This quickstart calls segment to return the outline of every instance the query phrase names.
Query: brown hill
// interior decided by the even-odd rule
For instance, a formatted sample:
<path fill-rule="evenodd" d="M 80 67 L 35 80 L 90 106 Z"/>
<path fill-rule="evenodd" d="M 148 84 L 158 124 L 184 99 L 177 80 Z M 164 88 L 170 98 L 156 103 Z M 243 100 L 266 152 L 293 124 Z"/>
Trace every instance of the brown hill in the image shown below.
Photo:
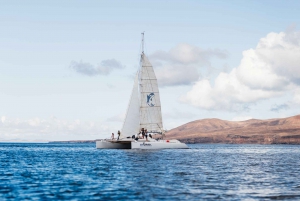
<path fill-rule="evenodd" d="M 239 122 L 216 119 L 206 119 L 193 121 L 173 129 L 166 133 L 167 138 L 174 139 L 174 138 L 186 143 L 228 143 L 241 144 L 245 143 L 260 144 L 300 144 L 300 115 L 291 117 L 278 119 L 261 120 L 255 119 Z"/>

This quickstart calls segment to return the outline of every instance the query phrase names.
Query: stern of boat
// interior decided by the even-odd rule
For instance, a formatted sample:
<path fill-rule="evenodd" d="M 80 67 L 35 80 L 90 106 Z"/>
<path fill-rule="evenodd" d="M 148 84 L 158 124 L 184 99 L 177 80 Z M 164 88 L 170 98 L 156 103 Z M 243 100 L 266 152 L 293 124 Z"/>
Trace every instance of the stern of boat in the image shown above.
<path fill-rule="evenodd" d="M 129 142 L 112 141 L 104 140 L 98 140 L 100 141 L 96 141 L 96 148 L 99 149 L 131 149 L 131 143 Z"/>

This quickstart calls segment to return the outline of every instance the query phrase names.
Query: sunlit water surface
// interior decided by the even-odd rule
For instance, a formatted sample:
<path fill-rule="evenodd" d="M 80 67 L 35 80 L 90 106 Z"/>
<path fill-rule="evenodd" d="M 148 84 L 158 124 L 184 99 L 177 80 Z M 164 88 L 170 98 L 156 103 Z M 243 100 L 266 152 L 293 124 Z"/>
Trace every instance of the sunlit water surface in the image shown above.
<path fill-rule="evenodd" d="M 94 144 L 36 144 L 0 143 L 0 200 L 143 200 L 215 200 L 219 199 L 228 200 L 264 200 L 283 199 L 300 200 L 300 146 L 282 145 L 240 145 L 206 144 L 189 145 L 190 149 L 180 150 L 157 150 L 153 151 L 143 150 L 97 150 Z"/>

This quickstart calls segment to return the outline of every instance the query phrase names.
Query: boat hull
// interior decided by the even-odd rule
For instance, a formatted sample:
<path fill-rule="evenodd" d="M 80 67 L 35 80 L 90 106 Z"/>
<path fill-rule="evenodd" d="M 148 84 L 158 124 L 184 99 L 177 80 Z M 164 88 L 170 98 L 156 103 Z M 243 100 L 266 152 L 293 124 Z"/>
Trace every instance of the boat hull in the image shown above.
<path fill-rule="evenodd" d="M 188 146 L 186 144 L 178 142 L 174 143 L 170 142 L 151 142 L 140 142 L 136 141 L 138 142 L 132 142 L 131 145 L 131 149 L 188 149 Z"/>
<path fill-rule="evenodd" d="M 141 139 L 137 141 L 133 140 L 119 140 L 121 141 L 104 140 L 96 141 L 96 148 L 99 149 L 188 149 L 187 145 L 177 140 L 154 140 L 146 141 L 145 139 Z"/>
<path fill-rule="evenodd" d="M 96 148 L 99 149 L 131 149 L 131 143 L 118 143 L 106 141 L 96 141 Z"/>

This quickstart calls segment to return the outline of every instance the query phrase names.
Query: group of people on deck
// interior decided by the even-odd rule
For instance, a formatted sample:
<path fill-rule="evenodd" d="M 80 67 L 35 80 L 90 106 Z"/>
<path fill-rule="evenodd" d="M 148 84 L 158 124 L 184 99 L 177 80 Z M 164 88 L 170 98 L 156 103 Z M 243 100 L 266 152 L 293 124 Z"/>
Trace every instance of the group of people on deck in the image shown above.
<path fill-rule="evenodd" d="M 148 134 L 147 129 L 142 128 L 140 133 L 138 134 L 142 134 L 142 138 L 143 140 L 146 136 L 146 141 L 148 141 Z"/>
<path fill-rule="evenodd" d="M 146 136 L 146 141 L 148 141 L 148 133 L 147 129 L 142 128 L 138 135 L 139 137 L 141 133 L 142 136 L 137 138 L 145 139 Z M 114 133 L 112 133 L 111 137 L 111 141 L 112 140 L 116 139 L 114 137 Z M 119 140 L 120 136 L 121 132 L 120 134 L 120 131 L 118 131 L 118 136 L 117 140 Z M 152 137 L 150 133 L 149 135 L 151 137 Z"/>
<path fill-rule="evenodd" d="M 117 140 L 119 140 L 120 136 L 121 132 L 120 134 L 120 131 L 118 131 L 118 136 Z M 113 141 L 114 139 L 114 133 L 112 133 L 111 138 Z"/>

